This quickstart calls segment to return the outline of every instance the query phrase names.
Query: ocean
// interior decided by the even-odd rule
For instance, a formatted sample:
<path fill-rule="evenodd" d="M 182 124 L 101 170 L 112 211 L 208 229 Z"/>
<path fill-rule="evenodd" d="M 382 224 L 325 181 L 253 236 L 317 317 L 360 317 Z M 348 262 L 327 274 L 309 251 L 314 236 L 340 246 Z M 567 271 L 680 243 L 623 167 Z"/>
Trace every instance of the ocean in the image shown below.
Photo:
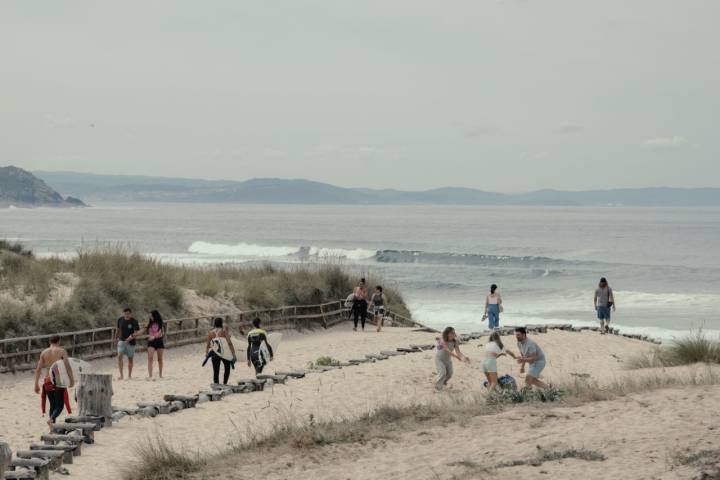
<path fill-rule="evenodd" d="M 564 323 L 597 325 L 591 299 L 600 276 L 606 276 L 616 295 L 617 308 L 612 323 L 629 333 L 641 333 L 668 340 L 701 329 L 714 337 L 720 333 L 720 208 L 545 207 L 503 206 L 357 206 L 194 204 L 101 204 L 85 209 L 0 209 L 0 238 L 22 241 L 41 255 L 71 255 L 80 248 L 104 244 L 121 244 L 165 261 L 190 265 L 269 262 L 286 265 L 324 262 L 339 263 L 359 275 L 378 276 L 401 290 L 416 320 L 440 329 L 450 324 L 463 332 L 482 330 L 486 324 L 481 321 L 484 298 L 492 282 L 498 285 L 506 307 L 500 324 Z"/>

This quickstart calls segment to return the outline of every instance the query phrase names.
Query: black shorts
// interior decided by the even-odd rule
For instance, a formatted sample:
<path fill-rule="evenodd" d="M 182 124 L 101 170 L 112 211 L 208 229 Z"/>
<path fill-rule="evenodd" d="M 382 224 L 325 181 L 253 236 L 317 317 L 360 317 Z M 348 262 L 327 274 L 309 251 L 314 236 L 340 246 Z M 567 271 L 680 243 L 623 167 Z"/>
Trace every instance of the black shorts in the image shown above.
<path fill-rule="evenodd" d="M 163 349 L 165 348 L 164 344 L 164 340 L 163 338 L 159 338 L 151 341 L 148 341 L 148 348 L 153 348 L 157 350 L 159 349 Z"/>
<path fill-rule="evenodd" d="M 373 308 L 373 312 L 374 316 L 384 316 L 385 312 L 385 310 L 384 306 L 374 306 Z"/>

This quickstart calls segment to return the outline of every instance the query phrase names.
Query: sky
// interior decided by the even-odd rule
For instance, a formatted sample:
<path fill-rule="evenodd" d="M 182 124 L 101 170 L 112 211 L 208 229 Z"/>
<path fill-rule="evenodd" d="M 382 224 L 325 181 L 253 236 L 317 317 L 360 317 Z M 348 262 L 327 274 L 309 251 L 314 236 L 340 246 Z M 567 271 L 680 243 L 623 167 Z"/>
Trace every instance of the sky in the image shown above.
<path fill-rule="evenodd" d="M 304 178 L 351 187 L 418 189 L 457 186 L 509 192 L 554 188 L 573 190 L 644 186 L 720 187 L 719 137 L 720 86 L 720 3 L 715 0 L 605 0 L 599 3 L 573 0 L 454 0 L 450 2 L 416 0 L 126 1 L 52 1 L 0 0 L 0 165 L 15 165 L 26 169 L 241 180 L 258 177 Z"/>

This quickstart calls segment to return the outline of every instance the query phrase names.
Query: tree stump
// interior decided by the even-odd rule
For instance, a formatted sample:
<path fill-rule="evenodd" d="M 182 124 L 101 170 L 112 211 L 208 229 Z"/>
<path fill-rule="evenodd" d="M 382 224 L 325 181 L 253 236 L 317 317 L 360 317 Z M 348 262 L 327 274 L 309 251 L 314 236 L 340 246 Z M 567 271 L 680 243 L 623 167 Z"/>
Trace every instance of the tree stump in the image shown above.
<path fill-rule="evenodd" d="M 0 442 L 0 478 L 3 478 L 3 475 L 7 468 L 10 464 L 12 459 L 12 452 L 10 448 L 7 443 Z"/>
<path fill-rule="evenodd" d="M 79 416 L 103 417 L 104 421 L 104 426 L 112 426 L 112 397 L 113 393 L 112 386 L 112 374 L 81 374 L 80 384 L 77 391 Z"/>

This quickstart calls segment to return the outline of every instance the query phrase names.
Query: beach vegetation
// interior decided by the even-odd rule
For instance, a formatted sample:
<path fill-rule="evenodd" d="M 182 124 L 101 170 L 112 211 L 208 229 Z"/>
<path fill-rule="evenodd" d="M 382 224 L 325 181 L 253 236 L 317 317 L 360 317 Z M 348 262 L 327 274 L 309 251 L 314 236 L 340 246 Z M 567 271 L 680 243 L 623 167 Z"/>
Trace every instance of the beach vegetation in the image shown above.
<path fill-rule="evenodd" d="M 326 356 L 318 357 L 314 362 L 310 362 L 306 365 L 308 369 L 312 369 L 318 367 L 338 366 L 342 363 L 340 361 L 332 357 Z"/>
<path fill-rule="evenodd" d="M 76 255 L 66 258 L 36 256 L 22 245 L 0 240 L 0 337 L 24 336 L 101 327 L 112 325 L 124 307 L 131 307 L 139 320 L 150 309 L 158 309 L 167 318 L 191 316 L 198 311 L 187 300 L 187 292 L 211 299 L 226 307 L 224 312 L 204 311 L 200 314 L 206 315 L 299 305 L 311 305 L 343 299 L 351 292 L 356 282 L 352 274 L 336 264 L 318 263 L 277 266 L 269 264 L 252 265 L 186 266 L 169 264 L 137 252 L 122 245 L 103 245 L 79 250 Z M 400 315 L 410 316 L 400 292 L 388 286 L 391 308 Z"/>
<path fill-rule="evenodd" d="M 720 363 L 720 341 L 708 338 L 701 329 L 685 337 L 674 340 L 670 345 L 656 348 L 647 353 L 635 356 L 628 361 L 627 366 L 631 369 L 635 369 L 678 366 L 699 363 L 715 364 Z"/>
<path fill-rule="evenodd" d="M 182 452 L 168 444 L 162 435 L 157 434 L 153 437 L 149 437 L 144 441 L 133 447 L 135 456 L 139 461 L 124 472 L 124 478 L 135 480 L 169 480 L 189 478 L 191 474 L 202 469 L 206 462 L 198 452 Z"/>

